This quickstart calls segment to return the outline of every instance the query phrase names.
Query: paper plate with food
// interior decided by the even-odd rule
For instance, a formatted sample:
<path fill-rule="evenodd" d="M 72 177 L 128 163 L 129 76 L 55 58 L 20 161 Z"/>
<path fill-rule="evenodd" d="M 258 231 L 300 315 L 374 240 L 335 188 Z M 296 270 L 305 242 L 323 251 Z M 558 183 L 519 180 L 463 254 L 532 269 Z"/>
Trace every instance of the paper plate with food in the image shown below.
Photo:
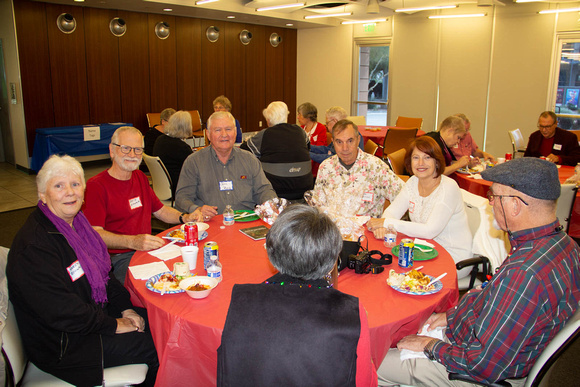
<path fill-rule="evenodd" d="M 471 168 L 467 167 L 464 167 L 457 170 L 456 172 L 463 174 L 475 174 L 480 173 L 487 168 L 482 164 L 480 164 Z"/>
<path fill-rule="evenodd" d="M 184 229 L 185 225 L 182 225 L 181 228 L 173 230 L 167 233 L 164 238 L 169 240 L 178 242 L 183 243 L 185 240 L 185 233 Z M 201 222 L 197 222 L 198 230 L 198 241 L 205 240 L 208 236 L 207 229 L 209 228 L 209 224 Z"/>
<path fill-rule="evenodd" d="M 428 285 L 429 282 L 435 278 L 415 270 L 414 269 L 406 273 L 397 273 L 391 269 L 387 280 L 387 284 L 397 291 L 405 294 L 418 295 L 427 295 L 439 292 L 443 286 L 440 280 Z"/>
<path fill-rule="evenodd" d="M 147 289 L 156 293 L 163 294 L 172 294 L 181 293 L 185 291 L 179 287 L 180 280 L 171 272 L 164 272 L 156 275 L 148 279 L 145 284 Z"/>

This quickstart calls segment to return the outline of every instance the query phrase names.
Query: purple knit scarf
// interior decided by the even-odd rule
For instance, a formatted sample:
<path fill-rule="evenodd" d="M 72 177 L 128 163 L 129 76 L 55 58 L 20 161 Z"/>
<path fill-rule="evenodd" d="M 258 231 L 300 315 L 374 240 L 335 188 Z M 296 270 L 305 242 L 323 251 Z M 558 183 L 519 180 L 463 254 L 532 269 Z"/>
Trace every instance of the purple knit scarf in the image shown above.
<path fill-rule="evenodd" d="M 75 253 L 92 289 L 92 298 L 98 304 L 103 304 L 108 301 L 107 296 L 106 285 L 109 279 L 108 274 L 111 268 L 111 261 L 105 243 L 97 232 L 92 228 L 87 219 L 82 212 L 77 213 L 73 221 L 73 227 L 52 212 L 46 205 L 39 201 L 38 207 L 65 237 Z"/>

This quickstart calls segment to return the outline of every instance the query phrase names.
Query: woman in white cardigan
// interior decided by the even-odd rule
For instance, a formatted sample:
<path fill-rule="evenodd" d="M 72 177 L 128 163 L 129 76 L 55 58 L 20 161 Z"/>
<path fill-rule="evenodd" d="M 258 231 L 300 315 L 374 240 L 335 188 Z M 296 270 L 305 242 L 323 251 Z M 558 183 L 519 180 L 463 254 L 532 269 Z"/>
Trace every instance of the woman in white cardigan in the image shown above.
<path fill-rule="evenodd" d="M 382 239 L 386 232 L 386 226 L 392 224 L 396 230 L 408 236 L 426 239 L 433 239 L 449 252 L 456 263 L 471 257 L 472 238 L 461 192 L 456 182 L 443 174 L 445 167 L 445 161 L 440 148 L 432 138 L 424 136 L 416 139 L 409 146 L 405 159 L 405 167 L 413 174 L 399 194 L 379 219 L 371 219 L 367 225 L 368 229 L 373 232 L 376 238 Z M 458 272 L 458 279 L 468 275 L 469 268 Z M 400 220 L 408 209 L 411 221 Z"/>

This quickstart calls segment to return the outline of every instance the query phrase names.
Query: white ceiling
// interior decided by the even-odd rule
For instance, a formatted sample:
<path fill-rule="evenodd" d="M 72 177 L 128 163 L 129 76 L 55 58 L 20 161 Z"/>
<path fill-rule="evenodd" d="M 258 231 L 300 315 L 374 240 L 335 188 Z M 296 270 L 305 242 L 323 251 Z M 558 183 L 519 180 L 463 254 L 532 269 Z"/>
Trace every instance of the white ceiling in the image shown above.
<path fill-rule="evenodd" d="M 75 2 L 71 0 L 38 0 L 45 2 L 99 8 L 116 9 L 141 12 L 162 14 L 166 13 L 175 16 L 182 16 L 218 20 L 226 20 L 235 22 L 283 27 L 287 27 L 301 29 L 339 25 L 342 20 L 367 20 L 392 16 L 395 9 L 447 5 L 456 5 L 460 7 L 469 7 L 472 12 L 474 6 L 488 7 L 493 4 L 500 6 L 505 4 L 509 6 L 517 6 L 513 0 L 365 0 L 222 0 L 202 5 L 195 5 L 195 0 L 86 0 L 82 2 Z M 257 12 L 255 8 L 291 3 L 296 2 L 306 2 L 304 7 L 262 12 Z M 303 16 L 330 12 L 352 12 L 351 16 L 336 17 L 305 20 Z M 578 2 L 578 0 L 558 0 L 557 3 Z M 172 8 L 171 12 L 164 11 L 165 8 Z M 338 4 L 330 8 L 330 4 Z M 373 3 L 378 1 L 378 7 Z M 227 18 L 234 15 L 234 19 Z"/>

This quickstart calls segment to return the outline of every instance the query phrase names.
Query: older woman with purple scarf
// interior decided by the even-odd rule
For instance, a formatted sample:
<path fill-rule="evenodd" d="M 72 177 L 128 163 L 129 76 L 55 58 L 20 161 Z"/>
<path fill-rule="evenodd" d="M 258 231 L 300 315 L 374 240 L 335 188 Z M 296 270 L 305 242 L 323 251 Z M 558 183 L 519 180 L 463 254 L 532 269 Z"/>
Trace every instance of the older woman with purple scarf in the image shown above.
<path fill-rule="evenodd" d="M 154 386 L 159 361 L 147 326 L 146 311 L 132 306 L 128 292 L 111 273 L 111 262 L 105 244 L 80 210 L 84 197 L 85 181 L 82 166 L 72 156 L 55 156 L 46 161 L 36 177 L 39 197 L 38 208 L 31 214 L 13 242 L 8 258 L 7 273 L 9 292 L 26 352 L 29 358 L 38 368 L 77 386 L 103 385 L 103 368 L 133 363 L 146 363 L 150 367 L 144 385 Z"/>

